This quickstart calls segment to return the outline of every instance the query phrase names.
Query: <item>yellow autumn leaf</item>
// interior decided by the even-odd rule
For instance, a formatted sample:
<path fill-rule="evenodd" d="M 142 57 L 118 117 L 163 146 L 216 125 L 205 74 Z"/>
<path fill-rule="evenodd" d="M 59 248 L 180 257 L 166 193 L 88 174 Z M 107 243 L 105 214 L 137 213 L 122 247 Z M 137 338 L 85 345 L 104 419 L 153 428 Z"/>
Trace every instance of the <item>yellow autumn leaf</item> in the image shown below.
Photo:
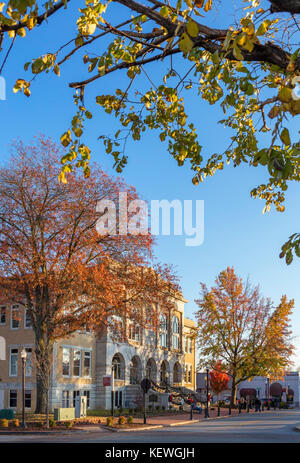
<path fill-rule="evenodd" d="M 197 24 L 194 21 L 190 20 L 187 25 L 187 30 L 188 34 L 192 37 L 197 37 L 199 31 L 198 28 Z"/>

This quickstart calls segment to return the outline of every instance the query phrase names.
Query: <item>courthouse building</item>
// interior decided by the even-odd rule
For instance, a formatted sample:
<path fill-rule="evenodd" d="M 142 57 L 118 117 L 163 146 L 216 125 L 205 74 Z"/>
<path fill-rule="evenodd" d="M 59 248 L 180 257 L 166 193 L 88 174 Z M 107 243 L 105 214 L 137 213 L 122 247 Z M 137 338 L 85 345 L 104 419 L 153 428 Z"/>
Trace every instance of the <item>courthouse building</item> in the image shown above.
<path fill-rule="evenodd" d="M 174 309 L 166 315 L 161 315 L 159 332 L 143 329 L 135 324 L 128 324 L 128 343 L 117 343 L 112 340 L 108 331 L 99 337 L 90 330 L 78 331 L 71 336 L 54 343 L 53 362 L 51 376 L 51 386 L 49 399 L 50 409 L 61 407 L 74 407 L 76 396 L 83 395 L 87 397 L 87 404 L 90 409 L 107 409 L 111 407 L 111 387 L 103 385 L 103 376 L 114 374 L 115 406 L 132 408 L 139 407 L 141 402 L 141 391 L 140 382 L 146 376 L 159 385 L 180 386 L 193 390 L 196 386 L 195 357 L 195 335 L 196 329 L 195 322 L 184 317 L 184 305 L 187 301 L 180 296 L 174 303 Z M 21 352 L 25 347 L 27 354 L 25 369 L 26 380 L 25 393 L 25 405 L 27 411 L 34 411 L 36 403 L 36 388 L 34 354 L 34 334 L 27 311 L 21 305 L 0 306 L 0 334 L 6 341 L 6 360 L 0 360 L 0 408 L 22 409 L 22 375 Z M 160 393 L 149 394 L 149 399 L 160 405 Z"/>

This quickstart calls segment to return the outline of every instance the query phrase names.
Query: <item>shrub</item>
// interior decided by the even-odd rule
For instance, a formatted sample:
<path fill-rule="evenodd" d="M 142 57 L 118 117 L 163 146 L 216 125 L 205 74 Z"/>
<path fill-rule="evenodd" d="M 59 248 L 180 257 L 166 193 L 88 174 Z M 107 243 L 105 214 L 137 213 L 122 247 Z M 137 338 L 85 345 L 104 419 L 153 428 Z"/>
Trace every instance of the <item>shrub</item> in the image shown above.
<path fill-rule="evenodd" d="M 108 426 L 112 427 L 114 422 L 112 417 L 107 417 L 106 424 Z"/>
<path fill-rule="evenodd" d="M 35 423 L 36 426 L 40 428 L 42 428 L 44 426 L 44 422 L 40 421 L 39 421 Z"/>
<path fill-rule="evenodd" d="M 133 408 L 129 408 L 128 411 L 129 414 L 131 415 L 133 412 Z"/>
<path fill-rule="evenodd" d="M 71 428 L 73 424 L 73 422 L 71 421 L 66 421 L 65 424 L 66 428 Z"/>
<path fill-rule="evenodd" d="M 120 416 L 118 420 L 119 425 L 123 425 L 126 424 L 126 418 L 124 416 Z"/>
<path fill-rule="evenodd" d="M 157 412 L 158 411 L 160 411 L 160 406 L 158 404 L 156 407 Z"/>
<path fill-rule="evenodd" d="M 179 410 L 182 411 L 183 410 L 183 406 L 181 405 L 179 405 Z"/>
<path fill-rule="evenodd" d="M 56 425 L 56 421 L 53 419 L 49 419 L 49 427 L 55 427 Z"/>
<path fill-rule="evenodd" d="M 165 411 L 165 406 L 164 405 L 161 407 L 163 411 L 164 409 Z"/>
<path fill-rule="evenodd" d="M 8 426 L 9 424 L 7 419 L 0 419 L 0 428 L 8 428 Z"/>
<path fill-rule="evenodd" d="M 152 411 L 153 406 L 151 405 L 152 404 L 148 405 L 148 410 L 151 411 Z"/>
<path fill-rule="evenodd" d="M 134 420 L 132 416 L 128 416 L 127 421 L 128 424 L 132 424 L 134 421 Z"/>

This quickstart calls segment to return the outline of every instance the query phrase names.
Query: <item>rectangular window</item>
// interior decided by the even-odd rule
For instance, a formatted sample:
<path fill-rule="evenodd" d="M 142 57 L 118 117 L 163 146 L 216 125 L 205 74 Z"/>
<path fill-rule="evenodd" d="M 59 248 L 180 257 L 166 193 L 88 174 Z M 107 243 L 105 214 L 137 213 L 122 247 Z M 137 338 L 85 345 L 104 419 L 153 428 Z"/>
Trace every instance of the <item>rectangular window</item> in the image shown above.
<path fill-rule="evenodd" d="M 87 408 L 89 408 L 90 404 L 90 391 L 88 390 L 84 390 L 83 393 L 83 395 L 87 397 Z"/>
<path fill-rule="evenodd" d="M 172 337 L 172 347 L 175 349 L 179 349 L 179 336 L 175 334 L 173 334 Z"/>
<path fill-rule="evenodd" d="M 9 397 L 9 407 L 12 408 L 16 408 L 17 406 L 17 390 L 10 390 Z"/>
<path fill-rule="evenodd" d="M 32 349 L 30 348 L 26 348 L 26 353 L 27 353 L 25 365 L 25 376 L 28 377 L 32 376 Z"/>
<path fill-rule="evenodd" d="M 163 347 L 167 347 L 167 333 L 162 332 L 161 334 L 160 332 L 160 346 Z"/>
<path fill-rule="evenodd" d="M 78 377 L 80 376 L 81 364 L 81 351 L 79 350 L 75 350 L 73 356 L 73 376 Z"/>
<path fill-rule="evenodd" d="M 187 353 L 188 351 L 188 339 L 185 335 L 184 340 L 184 352 Z"/>
<path fill-rule="evenodd" d="M 192 383 L 192 367 L 191 365 L 188 371 L 188 382 L 191 383 Z"/>
<path fill-rule="evenodd" d="M 25 408 L 31 408 L 31 390 L 25 390 Z"/>
<path fill-rule="evenodd" d="M 13 305 L 11 311 L 11 329 L 18 329 L 19 327 L 19 321 L 20 323 L 19 316 L 19 306 L 17 305 Z"/>
<path fill-rule="evenodd" d="M 27 328 L 32 328 L 31 319 L 30 310 L 26 308 L 24 310 L 24 327 Z"/>
<path fill-rule="evenodd" d="M 6 324 L 6 306 L 1 306 L 0 309 L 0 325 L 2 325 Z"/>
<path fill-rule="evenodd" d="M 69 408 L 69 391 L 65 390 L 63 390 L 62 393 L 62 408 Z"/>
<path fill-rule="evenodd" d="M 192 338 L 189 338 L 189 353 L 192 353 Z"/>
<path fill-rule="evenodd" d="M 70 375 L 70 349 L 68 348 L 63 348 L 62 361 L 62 372 L 63 376 L 69 377 Z"/>
<path fill-rule="evenodd" d="M 129 327 L 129 339 L 138 342 L 140 342 L 140 327 L 131 323 Z"/>
<path fill-rule="evenodd" d="M 17 376 L 18 374 L 18 349 L 10 349 L 10 357 L 9 376 Z"/>
<path fill-rule="evenodd" d="M 188 382 L 188 367 L 186 364 L 185 369 L 185 379 L 184 377 L 185 382 Z"/>
<path fill-rule="evenodd" d="M 91 375 L 91 352 L 89 351 L 85 351 L 84 354 L 84 361 L 83 372 L 83 376 L 88 377 L 92 376 Z"/>
<path fill-rule="evenodd" d="M 73 407 L 75 408 L 76 401 L 76 397 L 79 396 L 80 396 L 80 392 L 79 390 L 75 390 L 74 392 L 73 390 Z"/>

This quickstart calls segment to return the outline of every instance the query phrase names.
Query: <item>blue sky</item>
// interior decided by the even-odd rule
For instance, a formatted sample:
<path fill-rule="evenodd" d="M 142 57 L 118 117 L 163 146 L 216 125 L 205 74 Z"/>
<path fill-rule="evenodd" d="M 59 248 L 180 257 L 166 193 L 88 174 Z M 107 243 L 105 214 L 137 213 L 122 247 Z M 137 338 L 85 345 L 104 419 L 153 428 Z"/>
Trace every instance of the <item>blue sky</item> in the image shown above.
<path fill-rule="evenodd" d="M 300 261 L 296 259 L 289 267 L 278 257 L 281 245 L 293 233 L 299 230 L 299 193 L 297 185 L 290 185 L 287 192 L 286 209 L 284 213 L 273 212 L 263 215 L 264 202 L 250 198 L 250 190 L 267 179 L 264 170 L 245 166 L 234 169 L 230 166 L 198 186 L 191 184 L 192 174 L 188 165 L 179 168 L 167 151 L 167 145 L 160 142 L 155 132 L 148 132 L 139 143 L 128 143 L 129 162 L 122 175 L 127 183 L 134 185 L 143 198 L 149 200 L 158 199 L 205 200 L 205 237 L 203 245 L 196 247 L 185 247 L 185 237 L 161 237 L 157 239 L 156 254 L 159 260 L 174 264 L 180 277 L 184 295 L 189 301 L 186 307 L 186 313 L 191 319 L 196 308 L 194 301 L 198 296 L 201 282 L 212 285 L 217 274 L 228 266 L 234 266 L 238 274 L 244 278 L 250 277 L 251 283 L 260 285 L 262 294 L 278 303 L 282 294 L 295 299 L 295 308 L 292 320 L 292 325 L 297 351 L 295 366 L 300 366 L 300 290 L 299 279 Z M 65 12 L 60 12 L 56 26 L 50 19 L 48 27 L 40 27 L 39 31 L 34 31 L 25 39 L 17 40 L 13 53 L 9 58 L 3 74 L 7 84 L 7 100 L 0 102 L 0 127 L 1 133 L 0 158 L 3 162 L 9 155 L 9 146 L 14 138 L 19 137 L 29 143 L 37 133 L 43 133 L 58 141 L 64 130 L 68 128 L 70 120 L 74 113 L 72 93 L 67 83 L 85 78 L 88 74 L 81 65 L 82 53 L 73 62 L 67 63 L 60 78 L 50 75 L 39 76 L 31 86 L 32 95 L 29 99 L 19 94 L 13 94 L 12 87 L 16 78 L 27 77 L 22 64 L 44 52 L 54 52 L 62 42 L 67 40 L 74 29 L 73 24 L 64 24 Z M 94 98 L 96 94 L 107 93 L 114 87 L 127 88 L 127 78 L 120 73 L 98 81 L 86 91 L 86 106 L 96 112 L 87 127 L 84 141 L 93 149 L 93 159 L 100 163 L 109 173 L 113 173 L 112 160 L 105 152 L 97 137 L 104 133 L 114 133 L 116 126 L 114 118 L 105 114 L 95 107 Z M 217 107 L 212 107 L 191 95 L 186 99 L 188 112 L 197 128 L 205 156 L 225 149 L 232 134 L 216 122 L 224 116 Z M 158 66 L 151 73 L 151 77 L 158 82 Z M 296 120 L 290 124 L 292 134 L 296 135 Z M 214 18 L 216 22 L 222 17 L 219 12 Z M 51 32 L 51 45 L 47 48 Z M 95 53 L 100 48 L 94 47 Z"/>

